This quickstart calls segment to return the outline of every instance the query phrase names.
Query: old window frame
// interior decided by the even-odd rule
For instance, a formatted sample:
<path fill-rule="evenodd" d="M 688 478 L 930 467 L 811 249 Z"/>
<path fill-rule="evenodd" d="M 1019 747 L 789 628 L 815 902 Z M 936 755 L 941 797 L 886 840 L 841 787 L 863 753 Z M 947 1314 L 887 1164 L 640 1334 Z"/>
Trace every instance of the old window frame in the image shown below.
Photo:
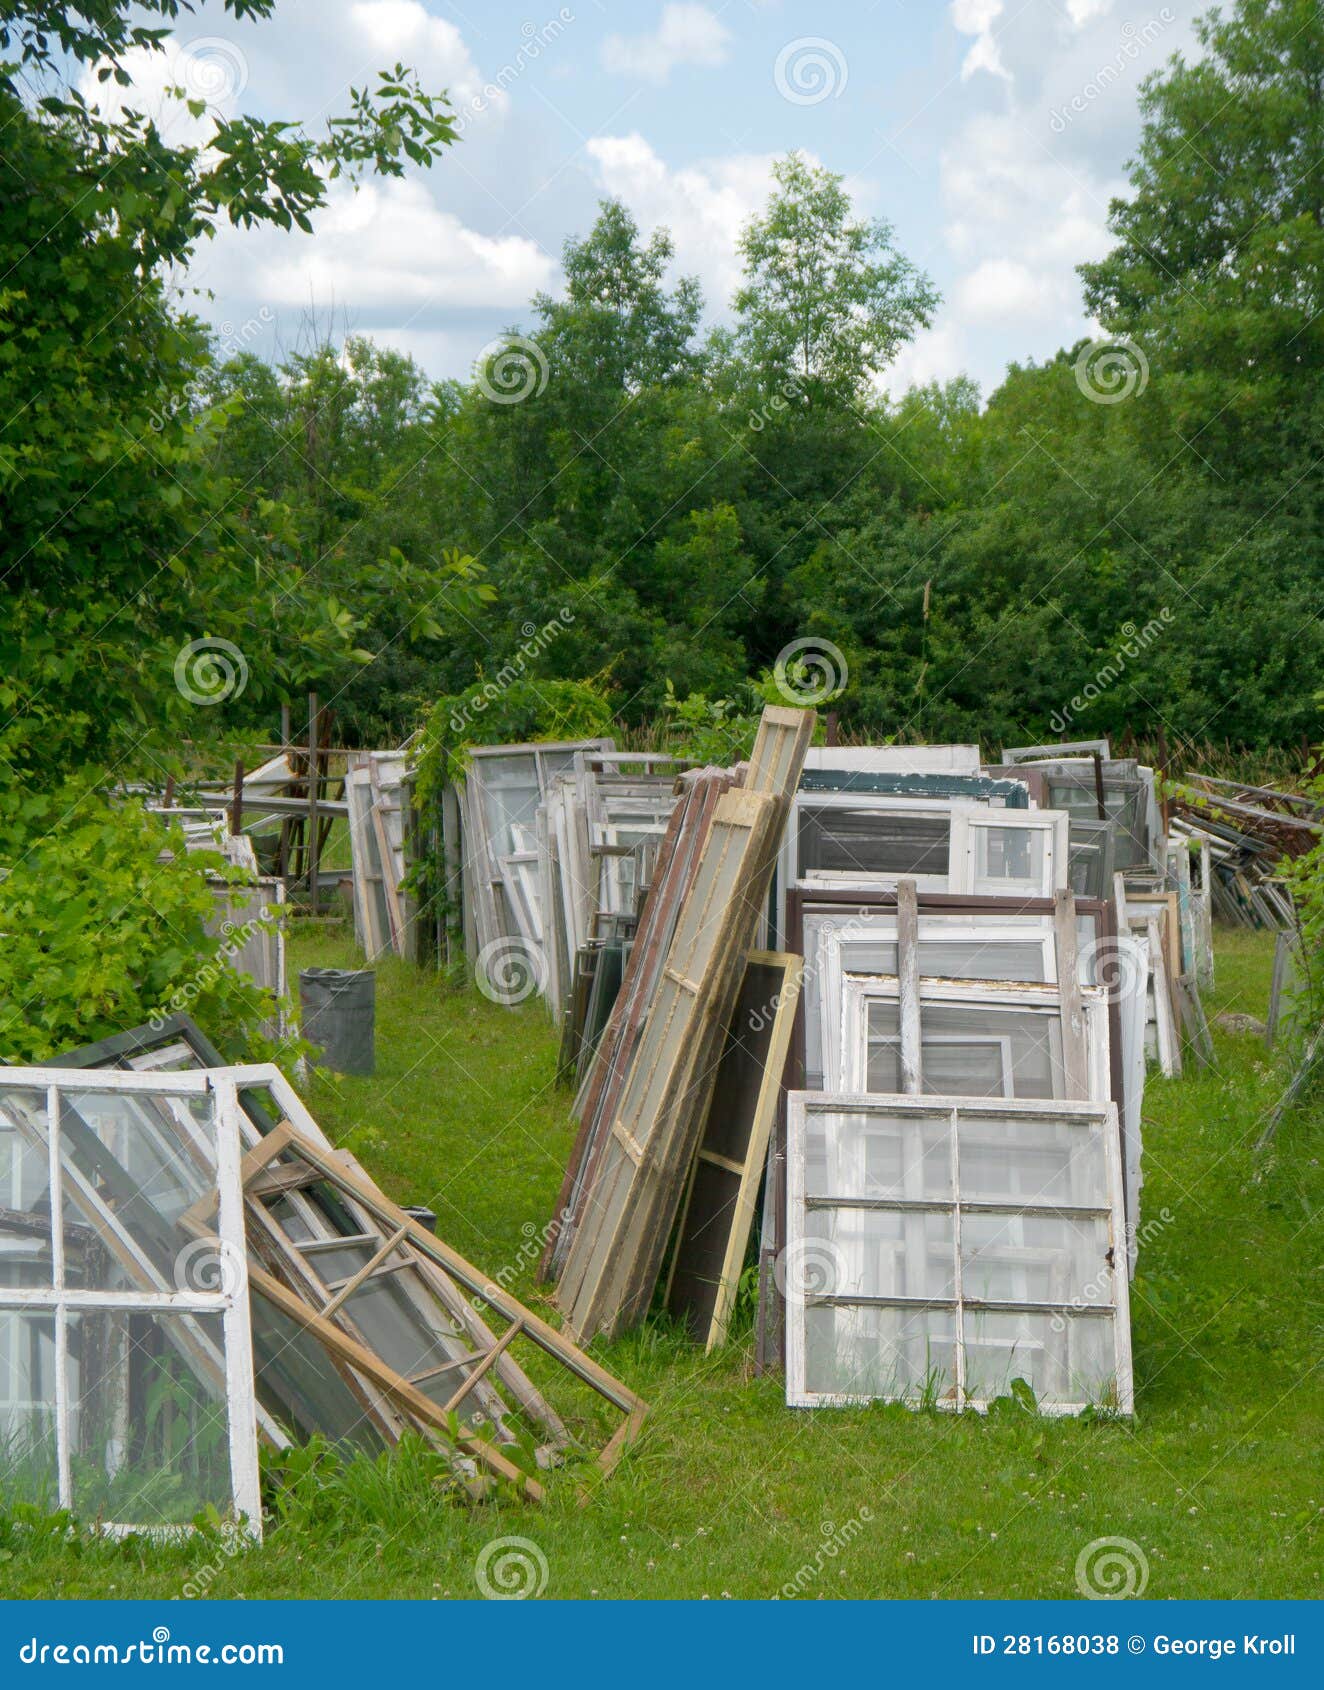
<path fill-rule="evenodd" d="M 965 1311 L 1045 1312 L 1063 1320 L 1112 1318 L 1115 1408 L 1125 1416 L 1134 1413 L 1128 1277 L 1123 1268 L 1125 1236 L 1119 1142 L 1115 1106 L 1105 1102 L 878 1097 L 860 1093 L 821 1094 L 796 1091 L 788 1097 L 788 1262 L 811 1263 L 817 1242 L 805 1227 L 808 1207 L 951 1213 L 953 1220 L 953 1294 L 951 1298 L 853 1297 L 809 1289 L 804 1271 L 786 1273 L 786 1402 L 791 1407 L 842 1406 L 878 1400 L 873 1394 L 810 1391 L 807 1378 L 806 1315 L 813 1304 L 915 1308 L 917 1315 L 938 1308 L 953 1310 L 956 1396 L 939 1400 L 937 1407 L 954 1412 L 986 1410 L 989 1400 L 965 1397 Z M 1081 1304 L 1079 1300 L 1050 1304 L 966 1296 L 962 1282 L 960 1221 L 963 1212 L 1023 1216 L 1038 1210 L 1107 1219 L 1109 1243 L 1103 1270 L 1108 1274 L 1110 1297 Z M 983 1200 L 964 1188 L 961 1177 L 959 1126 L 962 1114 L 978 1119 L 1071 1121 L 1099 1137 L 1104 1160 L 1105 1188 L 1097 1203 L 1063 1210 L 1062 1205 Z M 810 1117 L 849 1114 L 948 1122 L 951 1196 L 943 1199 L 871 1198 L 855 1191 L 809 1197 L 806 1192 L 806 1142 Z M 1085 1400 L 1040 1404 L 1040 1411 L 1053 1416 L 1080 1413 L 1092 1404 Z"/>
<path fill-rule="evenodd" d="M 138 1290 L 80 1290 L 67 1285 L 63 1225 L 51 1226 L 52 1282 L 50 1288 L 0 1288 L 0 1310 L 51 1311 L 55 1334 L 55 1421 L 59 1506 L 74 1512 L 68 1382 L 70 1317 L 88 1312 L 149 1314 L 169 1321 L 219 1314 L 233 1523 L 249 1535 L 260 1538 L 262 1517 L 257 1448 L 258 1421 L 248 1296 L 244 1218 L 240 1181 L 240 1112 L 234 1076 L 228 1071 L 183 1073 L 32 1066 L 0 1069 L 0 1109 L 8 1092 L 38 1092 L 45 1098 L 45 1130 L 5 1113 L 31 1146 L 45 1139 L 50 1214 L 64 1216 L 67 1200 L 82 1211 L 87 1225 L 117 1240 L 120 1262 L 138 1282 Z M 65 1141 L 64 1114 L 70 1095 L 81 1098 L 99 1094 L 153 1100 L 168 1107 L 171 1101 L 211 1100 L 217 1202 L 215 1228 L 204 1233 L 227 1270 L 216 1274 L 217 1290 L 181 1289 L 178 1282 L 166 1283 L 163 1271 L 85 1179 L 69 1177 L 73 1167 L 60 1152 Z M 192 1528 L 177 1523 L 98 1521 L 98 1529 L 113 1537 L 131 1533 L 184 1535 Z M 205 1340 L 195 1332 L 190 1346 L 205 1349 Z"/>

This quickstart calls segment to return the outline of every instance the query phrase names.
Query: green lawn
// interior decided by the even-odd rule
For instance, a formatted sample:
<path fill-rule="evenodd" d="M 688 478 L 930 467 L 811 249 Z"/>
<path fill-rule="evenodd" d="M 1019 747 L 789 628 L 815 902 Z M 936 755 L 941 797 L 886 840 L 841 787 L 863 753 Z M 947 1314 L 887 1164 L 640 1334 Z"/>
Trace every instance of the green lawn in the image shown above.
<path fill-rule="evenodd" d="M 1046 1421 L 1019 1411 L 957 1418 L 890 1407 L 805 1413 L 784 1408 L 779 1379 L 753 1377 L 748 1326 L 711 1360 L 655 1328 L 601 1349 L 602 1358 L 653 1405 L 646 1429 L 611 1481 L 585 1507 L 567 1474 L 542 1509 L 512 1501 L 464 1509 L 437 1496 L 424 1463 L 336 1486 L 315 1526 L 276 1525 L 262 1547 L 230 1558 L 201 1542 L 177 1547 L 41 1540 L 0 1527 L 0 1591 L 9 1596 L 171 1596 L 204 1573 L 212 1596 L 472 1597 L 478 1552 L 503 1534 L 532 1538 L 547 1559 L 547 1596 L 764 1597 L 798 1576 L 805 1597 L 1074 1597 L 1076 1557 L 1095 1538 L 1125 1536 L 1145 1553 L 1150 1597 L 1319 1597 L 1320 1587 L 1319 1109 L 1289 1122 L 1272 1157 L 1257 1164 L 1249 1149 L 1282 1080 L 1254 1036 L 1215 1032 L 1220 1074 L 1149 1085 L 1142 1221 L 1170 1214 L 1143 1251 L 1132 1300 L 1138 1408 L 1134 1424 Z M 551 1087 L 556 1042 L 538 1004 L 507 1010 L 391 962 L 378 975 L 378 1074 L 372 1080 L 314 1080 L 308 1101 L 331 1137 L 352 1147 L 396 1199 L 435 1207 L 444 1237 L 491 1273 L 530 1256 L 529 1239 L 550 1217 L 570 1142 L 563 1096 Z M 1218 988 L 1208 1008 L 1265 1014 L 1272 939 L 1221 934 Z M 298 965 L 352 962 L 351 945 L 326 931 L 297 935 L 292 954 Z M 517 1289 L 538 1298 L 526 1273 Z"/>

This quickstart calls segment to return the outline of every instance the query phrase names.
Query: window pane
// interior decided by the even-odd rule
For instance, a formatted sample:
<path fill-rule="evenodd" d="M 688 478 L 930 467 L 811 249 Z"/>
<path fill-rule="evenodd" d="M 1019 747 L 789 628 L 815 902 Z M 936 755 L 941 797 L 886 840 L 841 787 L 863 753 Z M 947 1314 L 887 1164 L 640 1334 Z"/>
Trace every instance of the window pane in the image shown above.
<path fill-rule="evenodd" d="M 79 1517 L 146 1526 L 185 1524 L 210 1504 L 223 1516 L 231 1511 L 232 1487 L 223 1371 L 209 1359 L 224 1354 L 221 1316 L 155 1315 L 136 1312 L 83 1312 L 69 1316 L 69 1391 L 72 1504 Z"/>
<path fill-rule="evenodd" d="M 1062 1061 L 1060 1011 L 1038 1011 L 994 1004 L 957 1005 L 921 1003 L 922 1038 L 943 1036 L 943 1043 L 965 1043 L 967 1051 L 944 1058 L 944 1072 L 959 1081 L 964 1068 L 965 1082 L 951 1086 L 955 1095 L 1005 1095 L 1002 1082 L 1010 1079 L 1009 1094 L 1016 1097 L 1045 1099 L 1064 1096 L 1065 1078 Z M 996 1069 L 986 1041 L 993 1035 L 1004 1041 L 1006 1067 Z"/>
<path fill-rule="evenodd" d="M 940 1201 L 952 1198 L 950 1125 L 946 1115 L 925 1115 L 812 1111 L 807 1118 L 805 1146 L 805 1188 L 807 1196 L 876 1198 L 903 1197 L 913 1200 Z"/>
<path fill-rule="evenodd" d="M 809 1393 L 854 1395 L 895 1399 L 944 1401 L 955 1397 L 954 1349 L 955 1311 L 815 1305 L 808 1308 L 805 1315 L 805 1387 Z"/>
<path fill-rule="evenodd" d="M 1039 827 L 989 826 L 973 824 L 971 831 L 974 854 L 974 891 L 976 895 L 998 895 L 1012 893 L 1037 894 L 1045 889 L 1046 830 Z"/>
<path fill-rule="evenodd" d="M 95 1229 L 105 1246 L 87 1258 L 80 1289 L 144 1289 L 142 1263 L 151 1265 L 161 1289 L 174 1291 L 200 1249 L 197 1231 L 181 1223 L 181 1216 L 194 1205 L 205 1201 L 204 1228 L 215 1227 L 215 1132 L 209 1095 L 167 1100 L 123 1092 L 90 1091 L 61 1093 L 60 1151 L 66 1224 Z M 108 1209 L 125 1237 L 112 1238 L 103 1222 Z M 216 1289 L 189 1281 L 190 1289 Z"/>
<path fill-rule="evenodd" d="M 52 1512 L 59 1507 L 57 1452 L 55 1429 L 55 1344 L 53 1315 L 0 1309 L 0 1495 L 6 1503 L 25 1501 Z"/>
<path fill-rule="evenodd" d="M 879 1209 L 844 1208 L 807 1210 L 802 1256 L 796 1261 L 807 1291 L 836 1296 L 936 1298 L 955 1298 L 953 1214 Z"/>
<path fill-rule="evenodd" d="M 1082 1125 L 1054 1119 L 991 1117 L 962 1114 L 957 1128 L 963 1193 L 991 1202 L 1041 1203 L 1077 1207 L 1102 1206 L 1108 1183 L 1102 1135 Z"/>
<path fill-rule="evenodd" d="M 52 1287 L 53 1281 L 49 1186 L 49 1157 L 46 1143 L 47 1117 L 45 1092 L 34 1090 L 10 1090 L 0 1095 L 0 1288 Z M 77 1243 L 66 1235 L 66 1251 Z"/>
<path fill-rule="evenodd" d="M 998 1313 L 966 1310 L 964 1318 L 966 1392 L 973 1400 L 982 1401 L 1008 1394 L 1012 1381 L 1021 1378 L 1031 1387 L 1041 1406 L 1071 1406 L 1112 1401 L 1114 1372 L 1112 1318 L 1102 1315 L 1055 1316 L 1024 1313 Z"/>
<path fill-rule="evenodd" d="M 857 810 L 824 806 L 814 807 L 801 801 L 798 838 L 800 876 L 821 872 L 841 874 L 859 873 L 903 876 L 916 874 L 945 876 L 948 872 L 950 817 L 941 813 L 909 815 L 864 808 Z"/>
<path fill-rule="evenodd" d="M 1041 1215 L 1007 1215 L 965 1212 L 962 1216 L 962 1292 L 964 1297 L 992 1301 L 1106 1304 L 1111 1300 L 1111 1269 L 1106 1259 L 1109 1243 L 1107 1222 L 1101 1218 L 1075 1219 Z"/>

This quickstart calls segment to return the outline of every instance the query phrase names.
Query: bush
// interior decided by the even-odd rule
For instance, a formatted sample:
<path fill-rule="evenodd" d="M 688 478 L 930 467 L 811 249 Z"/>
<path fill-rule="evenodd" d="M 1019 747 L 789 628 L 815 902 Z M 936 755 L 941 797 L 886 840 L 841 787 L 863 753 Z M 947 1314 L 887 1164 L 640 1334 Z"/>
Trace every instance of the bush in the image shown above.
<path fill-rule="evenodd" d="M 13 804 L 0 826 L 0 1061 L 39 1064 L 64 1050 L 187 1008 L 225 1053 L 253 1061 L 274 1053 L 256 1029 L 273 1008 L 270 995 L 236 974 L 220 953 L 225 939 L 208 935 L 203 927 L 214 906 L 207 875 L 229 871 L 218 854 L 186 852 L 179 828 L 167 830 L 136 801 L 116 802 L 86 787 L 67 786 L 52 794 L 34 794 Z M 157 860 L 166 846 L 174 860 Z"/>

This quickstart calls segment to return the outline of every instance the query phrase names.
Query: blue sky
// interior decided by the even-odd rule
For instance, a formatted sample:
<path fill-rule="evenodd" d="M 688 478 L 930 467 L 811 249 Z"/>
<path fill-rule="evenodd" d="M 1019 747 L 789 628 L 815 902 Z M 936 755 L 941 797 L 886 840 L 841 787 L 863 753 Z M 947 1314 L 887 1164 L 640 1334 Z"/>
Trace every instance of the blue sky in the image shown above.
<path fill-rule="evenodd" d="M 1073 265 L 1107 249 L 1106 212 L 1137 138 L 1136 84 L 1175 51 L 1191 52 L 1199 0 L 818 0 L 623 0 L 465 0 L 280 0 L 273 22 L 238 26 L 213 4 L 180 23 L 170 66 L 139 64 L 142 97 L 172 78 L 204 92 L 220 107 L 320 121 L 346 105 L 348 88 L 397 60 L 415 65 L 431 87 L 447 86 L 463 118 L 463 139 L 431 172 L 350 192 L 337 186 L 313 236 L 227 230 L 202 253 L 186 281 L 215 295 L 195 301 L 227 343 L 268 354 L 298 343 L 311 313 L 323 328 L 351 328 L 411 352 L 433 376 L 464 375 L 497 332 L 530 321 L 529 295 L 559 289 L 562 243 L 591 224 L 599 198 L 622 197 L 645 229 L 666 223 L 677 242 L 677 269 L 700 275 L 713 322 L 724 317 L 738 271 L 734 240 L 743 221 L 766 201 L 771 160 L 796 147 L 845 177 L 862 213 L 888 218 L 904 251 L 931 274 L 945 298 L 933 324 L 882 378 L 887 389 L 968 372 L 989 392 L 1011 360 L 1043 359 L 1088 331 Z M 182 113 L 167 120 L 182 134 L 190 122 Z"/>

